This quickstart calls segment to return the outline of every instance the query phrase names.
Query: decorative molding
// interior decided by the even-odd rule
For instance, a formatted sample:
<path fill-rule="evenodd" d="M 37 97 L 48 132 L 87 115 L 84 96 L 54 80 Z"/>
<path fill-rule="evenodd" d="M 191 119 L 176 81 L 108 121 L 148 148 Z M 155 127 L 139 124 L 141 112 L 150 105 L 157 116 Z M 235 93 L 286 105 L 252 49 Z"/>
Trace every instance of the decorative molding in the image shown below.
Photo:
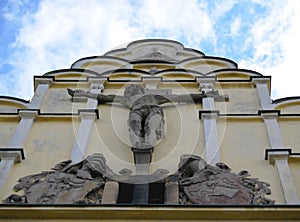
<path fill-rule="evenodd" d="M 5 157 L 16 156 L 16 162 L 20 162 L 25 159 L 24 149 L 22 148 L 16 148 L 8 147 L 6 148 L 0 148 L 0 157 Z"/>
<path fill-rule="evenodd" d="M 220 111 L 218 110 L 199 110 L 199 118 L 200 120 L 204 118 L 210 118 L 216 116 L 214 115 L 219 116 L 220 116 Z"/>
<path fill-rule="evenodd" d="M 40 115 L 40 109 L 18 109 L 18 113 L 22 119 L 33 119 L 37 116 Z"/>
<path fill-rule="evenodd" d="M 276 159 L 280 159 L 281 157 L 286 158 L 288 158 L 290 156 L 300 156 L 300 153 L 296 152 L 293 152 L 291 148 L 276 148 L 272 149 L 266 149 L 265 152 L 265 160 L 267 160 L 270 162 L 268 163 L 274 164 L 274 160 Z"/>
<path fill-rule="evenodd" d="M 141 80 L 142 78 L 142 82 L 144 82 L 146 86 L 145 88 L 149 90 L 156 90 L 158 85 L 162 80 L 162 77 L 142 77 Z"/>
<path fill-rule="evenodd" d="M 78 109 L 78 115 L 83 119 L 94 119 L 96 117 L 98 119 L 100 118 L 99 111 L 98 109 Z"/>

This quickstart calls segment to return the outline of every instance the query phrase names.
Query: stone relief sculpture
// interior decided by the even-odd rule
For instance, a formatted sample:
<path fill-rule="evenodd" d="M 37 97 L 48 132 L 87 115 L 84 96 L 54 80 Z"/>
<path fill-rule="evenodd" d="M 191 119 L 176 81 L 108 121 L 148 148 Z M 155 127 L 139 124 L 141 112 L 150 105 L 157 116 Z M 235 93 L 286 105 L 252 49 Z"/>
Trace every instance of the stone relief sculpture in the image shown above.
<path fill-rule="evenodd" d="M 151 149 L 164 137 L 164 114 L 160 105 L 169 102 L 189 102 L 200 103 L 204 97 L 211 96 L 224 98 L 215 91 L 212 95 L 201 93 L 203 94 L 163 95 L 165 96 L 154 94 L 146 94 L 144 88 L 139 85 L 129 85 L 125 87 L 124 96 L 96 94 L 80 90 L 76 90 L 68 89 L 68 93 L 72 96 L 98 99 L 99 103 L 108 103 L 110 102 L 123 104 L 130 109 L 128 121 L 129 127 L 130 138 L 133 148 L 140 149 Z"/>
<path fill-rule="evenodd" d="M 217 163 L 215 167 L 208 164 L 200 157 L 193 155 L 183 155 L 180 160 L 178 172 L 170 176 L 167 170 L 162 169 L 157 171 L 150 175 L 131 175 L 131 170 L 123 169 L 117 175 L 106 165 L 106 161 L 103 155 L 96 153 L 76 164 L 71 164 L 70 160 L 64 161 L 56 164 L 52 171 L 47 171 L 37 174 L 26 176 L 20 179 L 14 189 L 15 192 L 23 191 L 22 195 L 16 194 L 12 194 L 4 200 L 5 203 L 26 204 L 101 204 L 104 187 L 107 180 L 114 181 L 120 181 L 128 183 L 136 183 L 138 179 L 146 184 L 150 181 L 165 183 L 168 181 L 178 182 L 179 189 L 178 198 L 178 204 L 185 205 L 193 204 L 204 205 L 270 205 L 275 204 L 273 200 L 266 198 L 266 195 L 272 194 L 268 183 L 262 182 L 257 179 L 251 178 L 247 171 L 242 171 L 238 174 L 232 173 L 230 168 L 225 163 Z M 132 195 L 134 196 L 134 190 Z"/>
<path fill-rule="evenodd" d="M 180 191 L 179 204 L 210 204 L 214 205 L 223 204 L 227 205 L 230 204 L 257 205 L 269 205 L 274 204 L 274 201 L 265 197 L 265 195 L 271 194 L 268 183 L 262 182 L 257 179 L 249 178 L 250 174 L 246 171 L 242 171 L 237 174 L 230 172 L 231 170 L 225 163 L 218 163 L 214 166 L 208 165 L 201 157 L 193 155 L 182 155 L 179 166 L 179 179 Z"/>
<path fill-rule="evenodd" d="M 70 160 L 61 162 L 54 167 L 52 171 L 46 171 L 39 174 L 31 175 L 19 179 L 17 184 L 14 188 L 14 192 L 23 191 L 23 195 L 13 194 L 4 200 L 5 203 L 15 203 L 38 204 L 97 204 L 101 203 L 102 193 L 106 180 L 107 175 L 108 176 L 112 177 L 114 174 L 110 168 L 106 165 L 106 161 L 102 154 L 97 154 L 97 153 L 90 156 L 78 163 L 72 165 Z"/>

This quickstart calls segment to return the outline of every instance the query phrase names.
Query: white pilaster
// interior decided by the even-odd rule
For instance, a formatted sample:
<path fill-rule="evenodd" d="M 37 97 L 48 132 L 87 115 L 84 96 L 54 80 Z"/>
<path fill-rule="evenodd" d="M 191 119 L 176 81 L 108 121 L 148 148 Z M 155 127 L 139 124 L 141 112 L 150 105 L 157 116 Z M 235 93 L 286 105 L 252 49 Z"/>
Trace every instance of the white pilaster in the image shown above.
<path fill-rule="evenodd" d="M 21 119 L 8 145 L 8 147 L 23 147 L 23 145 L 30 131 L 30 129 L 33 123 L 35 118 L 38 114 L 38 111 L 36 110 L 21 110 L 20 109 L 19 114 L 21 117 Z"/>
<path fill-rule="evenodd" d="M 205 158 L 206 162 L 210 164 L 214 164 L 221 161 L 220 160 L 219 145 L 218 138 L 218 134 L 216 121 L 217 115 L 216 113 L 202 113 L 202 117 L 204 126 L 204 130 L 205 148 Z"/>
<path fill-rule="evenodd" d="M 218 137 L 218 133 L 216 120 L 217 118 L 217 114 L 212 112 L 213 113 L 202 113 L 201 119 L 203 120 L 204 129 L 205 149 L 205 160 L 210 164 L 214 164 L 221 161 L 220 160 L 219 144 Z M 197 79 L 197 80 L 199 84 L 199 90 L 204 94 L 214 91 L 214 86 L 215 80 L 213 79 L 205 79 L 201 78 L 203 79 Z M 207 97 L 202 99 L 202 106 L 203 110 L 212 111 L 215 109 L 215 104 L 214 106 L 215 101 L 213 97 Z"/>
<path fill-rule="evenodd" d="M 299 204 L 300 200 L 297 194 L 297 190 L 294 183 L 294 180 L 290 171 L 289 165 L 288 162 L 289 153 L 286 151 L 276 151 L 278 152 L 273 152 L 269 153 L 269 159 L 270 163 L 274 163 L 276 167 L 279 174 L 280 179 L 286 203 L 287 204 Z"/>
<path fill-rule="evenodd" d="M 79 162 L 85 157 L 85 153 L 90 135 L 92 127 L 93 127 L 95 119 L 96 119 L 96 113 L 92 113 L 89 111 L 81 111 L 80 113 L 81 121 L 79 127 L 73 147 L 71 155 L 71 160 L 75 163 Z M 101 79 L 99 80 L 93 79 L 90 86 L 90 92 L 97 94 L 101 93 L 103 91 L 104 87 L 104 83 L 105 79 Z M 86 108 L 87 110 L 96 109 L 98 104 L 98 103 L 97 99 L 89 98 L 88 99 L 86 104 Z"/>
<path fill-rule="evenodd" d="M 14 163 L 21 162 L 21 156 L 20 151 L 0 151 L 0 190 L 6 181 L 6 177 L 7 178 L 14 164 Z"/>
<path fill-rule="evenodd" d="M 286 203 L 291 204 L 300 203 L 299 199 L 293 178 L 289 167 L 288 160 L 288 152 L 271 152 L 269 155 L 270 162 L 275 164 L 278 174 L 280 178 L 282 188 Z M 273 113 L 263 113 L 261 114 L 264 120 L 266 126 L 270 144 L 272 149 L 280 149 L 284 148 L 284 146 L 279 126 L 277 121 L 278 115 L 277 113 Z"/>
<path fill-rule="evenodd" d="M 253 82 L 256 86 L 260 99 L 262 109 L 266 110 L 270 110 L 273 109 L 272 100 L 271 100 L 269 91 L 268 86 L 268 82 L 271 81 L 267 78 L 253 78 Z"/>
<path fill-rule="evenodd" d="M 277 120 L 279 114 L 271 112 L 269 113 L 263 113 L 261 114 L 264 120 L 267 131 L 269 137 L 269 141 L 272 148 L 283 148 L 284 146 L 280 130 Z"/>
<path fill-rule="evenodd" d="M 49 87 L 52 83 L 53 82 L 52 78 L 41 78 L 43 79 L 36 78 L 35 80 L 35 84 L 37 84 L 37 86 L 35 92 L 31 101 L 29 105 L 29 108 L 34 109 L 40 109 L 42 105 L 42 103 L 49 89 Z"/>
<path fill-rule="evenodd" d="M 7 148 L 22 148 L 25 141 L 30 131 L 30 129 L 36 116 L 38 111 L 34 110 L 20 110 L 18 114 L 22 117 L 9 143 Z M 7 152 L 1 151 L 3 152 L 0 152 L 1 157 L 0 168 L 0 187 L 4 184 L 12 168 L 14 163 L 18 162 L 22 159 L 18 156 L 21 154 L 17 151 L 13 152 L 14 151 L 5 151 Z"/>
<path fill-rule="evenodd" d="M 85 155 L 85 151 L 87 146 L 91 130 L 93 125 L 96 118 L 96 114 L 95 113 L 87 112 L 81 111 L 83 112 L 80 112 L 81 121 L 79 127 L 72 150 L 71 157 L 72 162 L 75 163 L 79 162 L 83 159 Z"/>

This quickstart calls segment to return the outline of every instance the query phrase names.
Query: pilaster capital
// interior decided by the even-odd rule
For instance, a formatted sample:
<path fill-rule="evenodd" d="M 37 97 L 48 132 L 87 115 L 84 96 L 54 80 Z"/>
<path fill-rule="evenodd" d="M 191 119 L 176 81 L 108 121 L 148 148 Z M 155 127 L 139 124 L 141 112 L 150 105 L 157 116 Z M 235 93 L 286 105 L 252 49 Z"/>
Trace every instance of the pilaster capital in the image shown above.
<path fill-rule="evenodd" d="M 203 110 L 199 111 L 199 119 L 217 119 L 218 115 L 219 117 L 220 111 L 218 110 Z"/>
<path fill-rule="evenodd" d="M 196 80 L 199 85 L 201 84 L 199 83 L 208 83 L 215 84 L 216 80 L 215 77 L 196 77 Z"/>
<path fill-rule="evenodd" d="M 261 115 L 263 119 L 277 119 L 280 114 L 280 110 L 259 110 L 258 113 L 258 115 Z"/>
<path fill-rule="evenodd" d="M 0 159 L 9 160 L 13 160 L 15 164 L 16 163 L 21 162 L 22 159 L 25 159 L 23 149 L 21 148 L 0 148 Z"/>
<path fill-rule="evenodd" d="M 93 119 L 91 120 L 99 119 L 99 113 L 98 109 L 79 109 L 78 112 L 79 115 L 82 120 L 87 119 Z"/>
<path fill-rule="evenodd" d="M 270 80 L 269 78 L 258 78 L 252 77 L 252 81 L 255 85 L 260 84 L 267 84 L 271 81 Z"/>
<path fill-rule="evenodd" d="M 34 78 L 35 86 L 37 86 L 41 84 L 45 84 L 50 85 L 53 83 L 53 76 L 35 76 Z"/>
<path fill-rule="evenodd" d="M 276 160 L 288 160 L 289 155 L 291 155 L 292 151 L 292 149 L 284 148 L 280 148 L 276 149 L 266 149 L 265 154 L 265 159 L 269 161 L 270 164 L 274 164 Z"/>
<path fill-rule="evenodd" d="M 162 77 L 142 77 L 142 82 L 144 82 L 146 86 L 146 88 L 151 90 L 153 89 L 157 89 L 158 84 L 162 81 Z"/>
<path fill-rule="evenodd" d="M 20 109 L 19 108 L 18 113 L 22 119 L 33 119 L 37 116 L 38 116 L 40 111 L 37 109 L 27 109 L 29 110 L 24 109 Z"/>
<path fill-rule="evenodd" d="M 88 80 L 89 83 L 92 84 L 103 84 L 107 81 L 107 77 L 89 77 Z"/>

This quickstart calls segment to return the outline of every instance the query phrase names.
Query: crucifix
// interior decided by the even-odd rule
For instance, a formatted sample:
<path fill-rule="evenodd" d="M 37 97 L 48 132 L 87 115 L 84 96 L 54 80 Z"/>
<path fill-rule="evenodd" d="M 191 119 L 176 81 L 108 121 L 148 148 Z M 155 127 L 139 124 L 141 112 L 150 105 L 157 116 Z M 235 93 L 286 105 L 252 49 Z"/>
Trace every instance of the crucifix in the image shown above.
<path fill-rule="evenodd" d="M 164 138 L 164 113 L 162 108 L 160 105 L 171 102 L 197 103 L 201 103 L 203 98 L 209 97 L 213 97 L 217 100 L 223 101 L 227 99 L 216 91 L 212 90 L 208 91 L 204 91 L 200 94 L 183 94 L 179 95 L 173 94 L 163 95 L 146 93 L 145 89 L 140 85 L 130 84 L 125 87 L 124 96 L 114 95 L 108 95 L 92 93 L 87 91 L 68 89 L 68 93 L 72 96 L 81 97 L 85 97 L 97 99 L 99 104 L 108 103 L 119 103 L 130 109 L 128 120 L 129 135 L 132 146 L 131 149 L 133 151 L 135 162 L 137 175 L 148 175 L 149 167 L 154 147 Z M 136 184 L 132 200 L 141 203 L 147 202 L 147 196 L 148 184 Z"/>

